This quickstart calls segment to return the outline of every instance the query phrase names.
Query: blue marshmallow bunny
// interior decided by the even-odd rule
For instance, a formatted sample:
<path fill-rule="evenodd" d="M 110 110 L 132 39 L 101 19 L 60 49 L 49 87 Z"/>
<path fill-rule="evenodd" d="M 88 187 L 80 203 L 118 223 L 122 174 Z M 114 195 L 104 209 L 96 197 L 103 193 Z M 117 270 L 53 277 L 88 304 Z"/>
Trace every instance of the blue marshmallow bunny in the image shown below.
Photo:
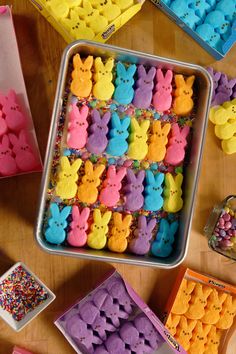
<path fill-rule="evenodd" d="M 50 208 L 50 209 L 51 216 L 48 221 L 48 226 L 45 233 L 45 237 L 48 242 L 54 244 L 60 244 L 64 241 L 66 237 L 65 228 L 66 228 L 68 224 L 66 219 L 69 215 L 71 211 L 71 206 L 67 206 L 62 209 L 61 212 L 57 204 L 55 203 L 51 203 Z"/>
<path fill-rule="evenodd" d="M 146 172 L 146 184 L 145 191 L 144 210 L 151 211 L 156 211 L 162 208 L 163 204 L 162 192 L 163 190 L 162 184 L 164 180 L 164 174 L 162 173 L 157 173 L 155 176 L 152 171 L 148 170 Z"/>
<path fill-rule="evenodd" d="M 201 18 L 203 18 L 206 14 L 211 8 L 210 4 L 205 0 L 192 0 L 190 4 L 189 3 L 189 7 L 195 11 L 195 14 Z"/>
<path fill-rule="evenodd" d="M 165 219 L 161 219 L 159 229 L 156 235 L 156 237 L 151 246 L 151 252 L 154 256 L 163 258 L 168 257 L 171 253 L 173 249 L 174 237 L 177 231 L 179 225 L 178 221 L 174 221 L 173 223 L 169 224 L 169 222 Z"/>
<path fill-rule="evenodd" d="M 130 124 L 130 117 L 126 116 L 121 120 L 116 112 L 113 112 L 112 116 L 111 121 L 112 128 L 109 133 L 109 140 L 108 145 L 106 149 L 106 153 L 113 156 L 121 156 L 125 154 L 128 149 L 128 144 L 126 140 L 129 137 L 128 128 Z"/>
<path fill-rule="evenodd" d="M 236 17 L 236 5 L 235 0 L 221 0 L 217 3 L 216 8 L 216 10 L 222 11 L 225 16 L 226 19 L 230 21 L 233 21 Z"/>
<path fill-rule="evenodd" d="M 219 51 L 222 52 L 222 48 L 223 44 L 224 43 L 219 34 L 215 32 L 213 27 L 209 24 L 204 23 L 196 28 L 196 33 L 205 41 L 212 47 L 213 47 Z"/>
<path fill-rule="evenodd" d="M 133 87 L 134 83 L 134 79 L 133 77 L 136 71 L 136 66 L 135 64 L 131 65 L 126 69 L 124 65 L 120 62 L 118 62 L 116 66 L 117 77 L 115 81 L 116 88 L 114 94 L 113 98 L 120 104 L 129 104 L 132 102 L 134 95 L 134 91 Z"/>
<path fill-rule="evenodd" d="M 231 28 L 230 23 L 228 20 L 226 20 L 223 12 L 218 10 L 217 10 L 210 12 L 206 17 L 204 23 L 208 23 L 209 24 L 214 28 L 215 32 L 219 33 L 219 34 L 223 35 L 224 39 L 227 39 L 231 32 Z"/>
<path fill-rule="evenodd" d="M 173 1 L 170 7 L 173 12 L 184 22 L 192 29 L 194 29 L 196 25 L 200 23 L 201 21 L 201 19 L 196 15 L 194 10 L 189 7 L 188 4 L 190 4 L 190 0 L 176 0 L 174 1 Z"/>

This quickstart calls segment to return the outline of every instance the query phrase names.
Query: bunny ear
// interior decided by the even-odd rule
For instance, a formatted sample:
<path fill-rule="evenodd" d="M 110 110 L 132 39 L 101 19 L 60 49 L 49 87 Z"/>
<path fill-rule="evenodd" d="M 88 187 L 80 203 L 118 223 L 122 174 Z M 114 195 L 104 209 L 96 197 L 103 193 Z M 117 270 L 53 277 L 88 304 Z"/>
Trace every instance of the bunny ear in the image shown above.
<path fill-rule="evenodd" d="M 132 215 L 126 215 L 123 220 L 123 222 L 124 226 L 128 228 L 129 227 L 130 227 L 132 220 Z"/>
<path fill-rule="evenodd" d="M 152 171 L 150 170 L 146 170 L 146 180 L 147 184 L 152 185 L 155 183 L 155 179 Z"/>
<path fill-rule="evenodd" d="M 104 224 L 106 225 L 108 224 L 111 218 L 112 214 L 112 212 L 110 211 L 108 211 L 104 213 L 102 219 L 103 226 Z"/>
<path fill-rule="evenodd" d="M 175 178 L 176 185 L 177 185 L 180 189 L 183 181 L 183 175 L 180 173 L 178 173 Z"/>
<path fill-rule="evenodd" d="M 158 82 L 163 82 L 164 81 L 164 77 L 163 73 L 161 69 L 157 69 L 156 76 Z"/>
<path fill-rule="evenodd" d="M 60 220 L 65 221 L 69 215 L 71 211 L 71 206 L 68 206 L 64 207 L 60 213 Z"/>
<path fill-rule="evenodd" d="M 4 148 L 8 148 L 9 146 L 9 139 L 7 135 L 5 134 L 2 139 L 2 147 Z"/>
<path fill-rule="evenodd" d="M 173 188 L 175 188 L 175 181 L 171 173 L 167 172 L 169 173 L 166 173 L 165 178 L 165 182 L 167 186 L 168 187 L 172 189 Z"/>
<path fill-rule="evenodd" d="M 153 133 L 160 132 L 161 132 L 161 121 L 157 120 L 153 122 L 153 126 L 152 127 Z"/>
<path fill-rule="evenodd" d="M 100 70 L 101 68 L 105 68 L 104 67 L 101 57 L 96 57 L 95 62 L 94 60 L 95 66 L 95 68 L 96 72 Z"/>
<path fill-rule="evenodd" d="M 109 58 L 106 62 L 105 66 L 106 70 L 111 72 L 114 66 L 114 59 L 113 58 Z"/>
<path fill-rule="evenodd" d="M 219 295 L 219 301 L 221 305 L 223 304 L 227 297 L 227 294 L 225 293 L 223 293 Z"/>
<path fill-rule="evenodd" d="M 72 216 L 73 220 L 78 220 L 80 218 L 80 214 L 79 207 L 75 205 L 72 207 Z"/>
<path fill-rule="evenodd" d="M 85 59 L 84 64 L 84 66 L 88 69 L 90 70 L 93 64 L 93 56 L 89 56 Z"/>
<path fill-rule="evenodd" d="M 170 228 L 171 234 L 174 236 L 176 233 L 178 229 L 179 224 L 178 221 L 173 221 L 175 222 L 171 223 Z"/>
<path fill-rule="evenodd" d="M 9 90 L 8 94 L 8 98 L 12 101 L 16 102 L 17 98 L 16 93 L 15 91 L 11 89 L 12 90 Z"/>
<path fill-rule="evenodd" d="M 113 180 L 116 176 L 116 170 L 115 165 L 112 165 L 108 167 L 107 173 L 107 177 Z"/>
<path fill-rule="evenodd" d="M 102 122 L 107 125 L 109 123 L 111 116 L 110 112 L 107 112 L 103 115 Z"/>
<path fill-rule="evenodd" d="M 141 125 L 141 131 L 146 133 L 148 131 L 150 124 L 150 120 L 146 119 L 148 120 L 144 120 L 142 121 L 140 127 Z"/>
<path fill-rule="evenodd" d="M 103 164 L 101 164 L 97 166 L 94 171 L 95 176 L 98 178 L 101 176 L 105 168 L 105 165 Z"/>
<path fill-rule="evenodd" d="M 118 212 L 114 212 L 113 215 L 114 224 L 117 224 L 115 225 L 120 224 L 122 223 L 122 214 Z"/>
<path fill-rule="evenodd" d="M 77 173 L 81 166 L 82 162 L 82 160 L 80 159 L 76 159 L 78 160 L 75 160 L 71 166 L 71 170 L 75 173 Z"/>
<path fill-rule="evenodd" d="M 133 173 L 132 169 L 127 169 L 127 173 L 126 173 L 128 181 L 133 183 L 136 182 L 136 178 L 134 172 Z"/>
<path fill-rule="evenodd" d="M 127 72 L 127 73 L 129 77 L 133 77 L 136 71 L 136 66 L 137 65 L 133 64 L 129 66 Z"/>
<path fill-rule="evenodd" d="M 88 219 L 90 214 L 90 210 L 87 206 L 86 208 L 83 208 L 81 214 L 80 213 L 81 219 L 81 221 L 86 222 L 87 222 Z"/>
<path fill-rule="evenodd" d="M 83 105 L 80 110 L 80 113 L 83 119 L 86 119 L 88 115 L 89 109 L 87 105 Z"/>
<path fill-rule="evenodd" d="M 172 135 L 175 136 L 179 136 L 180 134 L 180 129 L 177 123 L 174 123 L 172 126 Z"/>
<path fill-rule="evenodd" d="M 118 114 L 115 112 L 113 112 L 112 115 L 112 127 L 115 128 L 120 128 L 121 124 L 121 121 Z"/>
<path fill-rule="evenodd" d="M 79 54 L 76 54 L 75 56 L 74 54 L 73 61 L 74 68 L 81 66 L 82 66 L 82 62 Z"/>
<path fill-rule="evenodd" d="M 167 123 L 163 126 L 162 131 L 166 136 L 169 134 L 171 128 L 171 124 L 169 123 Z"/>
<path fill-rule="evenodd" d="M 16 135 L 12 133 L 9 133 L 8 136 L 10 141 L 13 146 L 19 145 L 18 144 L 18 139 Z"/>
<path fill-rule="evenodd" d="M 220 72 L 216 72 L 213 77 L 214 79 L 215 77 L 216 81 L 219 81 L 221 77 L 222 74 Z"/>
<path fill-rule="evenodd" d="M 165 219 L 161 219 L 160 224 L 160 231 L 163 232 L 168 233 L 169 231 L 169 224 L 167 220 Z"/>
<path fill-rule="evenodd" d="M 165 79 L 166 83 L 171 84 L 173 77 L 173 72 L 171 70 L 167 70 L 165 77 Z"/>
<path fill-rule="evenodd" d="M 101 213 L 99 209 L 94 209 L 93 215 L 94 223 L 96 224 L 100 224 L 101 222 Z"/>
<path fill-rule="evenodd" d="M 195 80 L 195 76 L 193 75 L 189 77 L 188 77 L 186 81 L 187 86 L 190 88 L 192 88 L 193 84 Z"/>
<path fill-rule="evenodd" d="M 61 157 L 60 163 L 62 170 L 69 170 L 71 166 L 69 161 L 67 157 L 66 156 L 62 156 L 64 157 Z"/>
<path fill-rule="evenodd" d="M 125 167 L 121 167 L 117 173 L 116 175 L 118 180 L 121 181 L 123 181 L 121 180 L 125 177 L 127 169 Z"/>
<path fill-rule="evenodd" d="M 89 160 L 88 159 L 85 163 L 85 174 L 87 175 L 91 175 L 93 172 L 93 165 L 91 161 Z"/>
<path fill-rule="evenodd" d="M 146 75 L 146 71 L 143 65 L 139 65 L 138 68 L 138 73 L 139 79 L 141 77 L 145 77 Z"/>
<path fill-rule="evenodd" d="M 228 78 L 226 74 L 222 74 L 221 77 L 221 83 L 226 84 L 227 86 L 228 82 Z"/>
<path fill-rule="evenodd" d="M 51 203 L 50 207 L 50 211 L 53 219 L 58 219 L 60 215 L 60 211 L 58 205 L 55 203 Z"/>
<path fill-rule="evenodd" d="M 181 87 L 185 86 L 185 81 L 183 75 L 179 74 L 181 75 L 175 75 L 175 83 L 177 87 L 177 88 L 181 88 Z"/>
<path fill-rule="evenodd" d="M 91 4 L 88 0 L 83 0 L 83 7 L 88 11 L 86 12 L 90 12 L 94 9 L 93 8 Z"/>
<path fill-rule="evenodd" d="M 229 87 L 233 88 L 236 84 L 236 79 L 233 79 L 229 81 Z"/>
<path fill-rule="evenodd" d="M 184 126 L 181 131 L 181 135 L 184 139 L 185 138 L 188 136 L 190 129 L 190 127 L 188 126 Z"/>
<path fill-rule="evenodd" d="M 160 172 L 156 174 L 155 177 L 155 181 L 158 186 L 161 186 L 164 180 L 164 173 L 160 173 Z"/>
<path fill-rule="evenodd" d="M 144 215 L 140 215 L 142 216 L 139 216 L 138 221 L 138 228 L 144 230 L 146 229 L 147 225 L 147 221 L 145 216 Z"/>
<path fill-rule="evenodd" d="M 136 131 L 134 132 L 139 132 L 140 130 L 140 126 L 137 120 L 135 120 L 137 119 L 133 117 L 132 119 L 131 117 L 131 122 L 132 130 Z"/>
<path fill-rule="evenodd" d="M 207 336 L 208 334 L 209 333 L 212 326 L 213 325 L 210 325 L 202 324 L 202 329 L 206 339 Z M 199 324 L 202 322 L 198 321 L 198 325 Z"/>
<path fill-rule="evenodd" d="M 93 109 L 91 114 L 92 118 L 93 121 L 97 123 L 101 123 L 101 119 L 99 111 L 97 109 Z"/>
<path fill-rule="evenodd" d="M 19 141 L 24 144 L 26 144 L 27 143 L 26 132 L 25 130 L 21 130 L 19 136 Z"/>
<path fill-rule="evenodd" d="M 153 80 L 155 76 L 156 72 L 156 68 L 155 67 L 151 67 L 148 72 L 147 77 L 151 80 Z"/>
<path fill-rule="evenodd" d="M 116 66 L 116 68 L 118 76 L 122 76 L 120 77 L 126 76 L 126 70 L 124 65 L 120 62 L 118 62 Z"/>
<path fill-rule="evenodd" d="M 144 170 L 140 170 L 137 174 L 137 178 L 136 178 L 139 183 L 141 184 L 143 181 L 145 177 L 145 171 Z"/>
<path fill-rule="evenodd" d="M 147 226 L 148 232 L 151 233 L 155 227 L 156 225 L 156 219 L 152 219 L 148 222 Z"/>
<path fill-rule="evenodd" d="M 121 123 L 122 129 L 127 130 L 130 124 L 130 118 L 131 117 L 127 116 L 120 121 Z"/>

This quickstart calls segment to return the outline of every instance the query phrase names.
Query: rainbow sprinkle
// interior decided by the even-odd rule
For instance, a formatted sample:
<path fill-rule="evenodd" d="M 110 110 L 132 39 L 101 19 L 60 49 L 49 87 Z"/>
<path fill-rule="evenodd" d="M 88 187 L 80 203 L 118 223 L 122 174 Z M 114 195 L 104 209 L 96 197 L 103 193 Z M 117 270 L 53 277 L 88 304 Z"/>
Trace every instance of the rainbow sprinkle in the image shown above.
<path fill-rule="evenodd" d="M 12 316 L 15 321 L 19 321 L 23 319 L 27 314 L 33 310 L 48 298 L 48 294 L 46 290 L 37 282 L 33 276 L 20 265 L 0 283 L 0 307 L 4 310 L 8 311 Z"/>

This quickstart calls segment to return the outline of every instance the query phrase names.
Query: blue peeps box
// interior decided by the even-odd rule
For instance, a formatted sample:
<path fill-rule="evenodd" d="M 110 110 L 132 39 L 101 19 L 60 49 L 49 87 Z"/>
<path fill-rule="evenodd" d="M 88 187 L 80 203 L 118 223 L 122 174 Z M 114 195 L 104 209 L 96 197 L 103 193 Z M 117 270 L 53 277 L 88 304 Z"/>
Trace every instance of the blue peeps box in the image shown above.
<path fill-rule="evenodd" d="M 224 58 L 236 41 L 236 0 L 155 0 L 150 0 L 174 21 L 179 26 L 190 35 L 207 51 L 217 60 Z"/>

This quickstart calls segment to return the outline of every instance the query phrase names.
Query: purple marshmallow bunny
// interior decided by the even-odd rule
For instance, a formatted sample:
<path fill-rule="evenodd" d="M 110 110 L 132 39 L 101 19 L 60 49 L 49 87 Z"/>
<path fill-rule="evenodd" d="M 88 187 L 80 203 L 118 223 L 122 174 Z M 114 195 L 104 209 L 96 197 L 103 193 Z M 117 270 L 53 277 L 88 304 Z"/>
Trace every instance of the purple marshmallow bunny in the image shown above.
<path fill-rule="evenodd" d="M 152 238 L 152 232 L 156 225 L 156 219 L 151 219 L 147 224 L 147 220 L 144 215 L 140 215 L 138 219 L 138 227 L 139 228 L 135 229 L 134 234 L 135 238 L 130 241 L 129 246 L 129 251 L 137 255 L 144 255 L 148 253 L 150 249 L 150 242 Z"/>
<path fill-rule="evenodd" d="M 213 104 L 217 90 L 221 76 L 222 75 L 221 72 L 216 72 L 212 69 L 214 68 L 208 67 L 207 70 L 211 76 L 213 81 L 213 89 L 212 100 L 212 104 Z M 217 103 L 216 104 L 217 106 Z"/>
<path fill-rule="evenodd" d="M 144 189 L 143 183 L 145 176 L 145 172 L 144 170 L 140 170 L 135 176 L 134 172 L 130 169 L 127 169 L 127 175 L 126 173 L 127 183 L 124 189 L 125 195 L 125 209 L 131 211 L 131 212 L 136 211 L 142 208 L 143 207 L 144 199 L 142 193 Z"/>
<path fill-rule="evenodd" d="M 108 132 L 108 126 L 107 126 L 109 122 L 111 117 L 110 112 L 106 112 L 103 116 L 103 118 L 102 119 L 98 110 L 94 109 L 92 112 L 92 121 L 93 123 L 90 128 L 89 131 L 90 134 L 87 141 L 86 147 L 89 152 L 96 154 L 100 154 L 104 152 L 107 146 L 108 142 L 107 136 L 106 136 Z"/>
<path fill-rule="evenodd" d="M 138 74 L 137 87 L 135 91 L 133 102 L 134 106 L 141 109 L 145 109 L 149 108 L 152 100 L 152 92 L 154 85 L 154 80 L 153 82 L 156 72 L 156 71 L 155 67 L 151 67 L 147 73 L 143 65 L 139 65 L 138 70 Z"/>
<path fill-rule="evenodd" d="M 126 349 L 124 341 L 121 339 L 117 333 L 115 333 L 110 336 L 109 337 L 105 343 L 106 348 L 109 353 L 110 354 L 131 354 L 131 351 Z"/>
<path fill-rule="evenodd" d="M 94 354 L 109 354 L 109 353 L 105 348 L 103 345 L 98 347 L 97 347 L 95 351 L 94 350 Z"/>
<path fill-rule="evenodd" d="M 74 341 L 80 348 L 82 347 L 86 348 L 86 352 L 91 353 L 95 352 L 94 351 L 93 344 L 102 344 L 102 343 L 101 339 L 93 335 L 93 331 L 87 327 L 86 323 L 76 314 L 69 319 L 67 321 L 66 325 L 66 329 L 68 333 L 72 337 Z"/>
<path fill-rule="evenodd" d="M 147 340 L 153 349 L 153 350 L 157 350 L 160 343 L 164 341 L 163 340 L 151 322 L 145 314 L 141 313 L 139 315 L 134 318 L 134 324 L 140 334 L 142 334 L 146 342 Z"/>
<path fill-rule="evenodd" d="M 233 88 L 236 84 L 236 78 L 234 79 L 229 80 L 226 74 L 222 74 L 214 101 L 214 105 L 220 105 L 227 101 L 230 101 L 231 97 L 233 93 Z"/>
<path fill-rule="evenodd" d="M 130 347 L 131 351 L 136 353 L 137 354 L 149 353 L 153 353 L 153 349 L 150 345 L 145 344 L 144 339 L 139 337 L 139 333 L 135 326 L 134 326 L 132 322 L 127 322 L 119 329 L 119 334 L 124 343 Z"/>
<path fill-rule="evenodd" d="M 79 313 L 82 320 L 92 327 L 93 330 L 97 332 L 99 336 L 102 340 L 106 340 L 107 336 L 106 331 L 110 332 L 114 332 L 116 329 L 114 326 L 106 322 L 106 319 L 100 315 L 100 312 L 98 308 L 90 301 L 89 301 L 85 303 L 80 307 Z"/>
<path fill-rule="evenodd" d="M 123 306 L 124 310 L 129 314 L 132 312 L 133 308 L 135 305 L 128 293 L 122 280 L 116 279 L 112 279 L 107 285 L 107 289 L 109 293 L 113 298 L 113 299 L 117 300 L 118 304 Z"/>

